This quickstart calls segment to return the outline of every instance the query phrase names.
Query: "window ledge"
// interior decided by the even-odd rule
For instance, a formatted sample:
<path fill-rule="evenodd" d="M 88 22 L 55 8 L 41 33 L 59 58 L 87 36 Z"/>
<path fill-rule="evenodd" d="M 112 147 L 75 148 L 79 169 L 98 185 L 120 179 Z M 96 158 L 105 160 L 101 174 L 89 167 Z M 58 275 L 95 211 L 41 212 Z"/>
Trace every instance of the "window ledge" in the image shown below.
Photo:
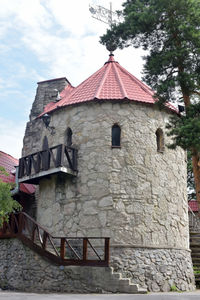
<path fill-rule="evenodd" d="M 164 150 L 157 150 L 157 153 L 164 153 Z"/>
<path fill-rule="evenodd" d="M 111 146 L 111 149 L 116 148 L 121 149 L 121 146 Z"/>

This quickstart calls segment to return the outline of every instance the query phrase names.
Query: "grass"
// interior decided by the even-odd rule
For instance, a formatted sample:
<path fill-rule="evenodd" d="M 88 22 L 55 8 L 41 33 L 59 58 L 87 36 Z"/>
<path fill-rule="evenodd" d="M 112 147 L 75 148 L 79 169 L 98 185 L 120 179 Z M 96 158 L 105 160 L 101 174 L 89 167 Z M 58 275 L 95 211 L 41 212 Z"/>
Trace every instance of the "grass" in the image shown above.
<path fill-rule="evenodd" d="M 175 286 L 177 285 L 173 285 L 170 287 L 170 291 L 173 292 L 180 292 L 180 290 Z"/>
<path fill-rule="evenodd" d="M 193 266 L 195 267 L 193 267 L 194 273 L 195 274 L 200 274 L 200 268 L 198 267 Z"/>

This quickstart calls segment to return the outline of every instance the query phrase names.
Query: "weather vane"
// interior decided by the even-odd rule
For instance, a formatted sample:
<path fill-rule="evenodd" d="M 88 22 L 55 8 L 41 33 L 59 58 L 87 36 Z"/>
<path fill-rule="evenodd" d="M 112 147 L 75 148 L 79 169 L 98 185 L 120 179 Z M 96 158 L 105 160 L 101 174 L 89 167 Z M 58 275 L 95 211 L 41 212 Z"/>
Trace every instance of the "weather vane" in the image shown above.
<path fill-rule="evenodd" d="M 104 7 L 97 5 L 89 6 L 89 10 L 91 13 L 93 18 L 94 18 L 109 25 L 111 27 L 112 24 L 117 22 L 116 21 L 119 19 L 119 15 L 115 12 L 112 11 L 112 4 L 110 1 L 110 9 L 108 9 Z"/>
<path fill-rule="evenodd" d="M 120 22 L 121 21 L 121 17 L 119 13 L 117 12 L 113 12 L 112 8 L 112 4 L 110 1 L 110 9 L 108 9 L 102 6 L 98 5 L 92 5 L 94 6 L 89 5 L 89 10 L 91 13 L 93 18 L 94 18 L 100 21 L 109 25 L 110 27 L 111 28 L 113 24 L 116 24 Z M 114 40 L 111 39 L 107 44 L 106 46 L 107 50 L 111 52 L 112 55 L 112 52 L 117 48 L 115 44 Z"/>

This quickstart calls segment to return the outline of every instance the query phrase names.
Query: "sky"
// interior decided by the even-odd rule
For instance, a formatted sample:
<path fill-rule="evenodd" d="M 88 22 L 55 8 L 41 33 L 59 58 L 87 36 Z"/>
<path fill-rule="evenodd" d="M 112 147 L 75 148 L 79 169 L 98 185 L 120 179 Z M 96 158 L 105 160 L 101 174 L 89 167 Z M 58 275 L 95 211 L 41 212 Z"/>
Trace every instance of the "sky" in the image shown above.
<path fill-rule="evenodd" d="M 74 87 L 76 86 L 95 72 L 108 60 L 109 54 L 105 47 L 99 43 L 100 36 L 106 32 L 108 25 L 93 18 L 89 10 L 89 6 L 100 5 L 109 9 L 110 1 L 104 0 L 0 0 L 0 151 L 3 151 L 17 158 L 21 158 L 21 152 L 26 124 L 29 120 L 29 114 L 36 94 L 37 82 L 39 81 L 62 77 L 66 77 Z M 117 61 L 132 74 L 141 80 L 143 62 L 142 57 L 145 54 L 139 49 L 127 48 L 122 50 L 117 50 L 114 52 L 116 61 Z M 112 4 L 113 10 L 120 9 L 124 0 L 114 0 Z"/>

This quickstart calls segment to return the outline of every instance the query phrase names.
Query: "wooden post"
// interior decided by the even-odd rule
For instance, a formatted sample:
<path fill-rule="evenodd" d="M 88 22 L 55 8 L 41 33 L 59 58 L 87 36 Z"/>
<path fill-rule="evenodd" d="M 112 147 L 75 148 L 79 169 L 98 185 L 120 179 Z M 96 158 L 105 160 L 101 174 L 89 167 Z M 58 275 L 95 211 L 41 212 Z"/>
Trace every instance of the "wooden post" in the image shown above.
<path fill-rule="evenodd" d="M 20 158 L 19 161 L 19 168 L 18 177 L 20 178 L 24 176 L 24 165 L 23 158 Z"/>
<path fill-rule="evenodd" d="M 19 213 L 19 225 L 18 234 L 21 235 L 22 233 L 24 221 L 24 217 L 22 213 Z"/>
<path fill-rule="evenodd" d="M 72 158 L 73 170 L 76 171 L 77 171 L 77 158 L 78 150 L 74 148 L 73 151 L 72 156 L 73 154 Z"/>
<path fill-rule="evenodd" d="M 88 239 L 87 238 L 83 238 L 83 261 L 86 261 L 87 259 L 87 255 L 88 245 L 88 241 L 87 243 Z"/>
<path fill-rule="evenodd" d="M 11 230 L 11 234 L 14 234 L 14 214 L 12 213 L 9 217 L 10 228 Z"/>
<path fill-rule="evenodd" d="M 104 259 L 108 267 L 109 264 L 110 254 L 110 238 L 105 238 L 105 242 L 104 255 Z"/>
<path fill-rule="evenodd" d="M 65 145 L 61 144 L 62 145 L 57 146 L 56 161 L 56 165 L 54 166 L 58 167 L 63 166 L 64 157 L 64 153 Z"/>
<path fill-rule="evenodd" d="M 46 250 L 47 241 L 47 237 L 48 235 L 46 231 L 44 231 L 43 234 L 43 241 L 42 246 L 43 250 Z"/>
<path fill-rule="evenodd" d="M 65 238 L 61 238 L 60 247 L 60 256 L 63 261 L 65 258 Z"/>
<path fill-rule="evenodd" d="M 41 154 L 39 151 L 36 156 L 36 167 L 35 172 L 38 173 L 40 172 L 41 168 Z"/>
<path fill-rule="evenodd" d="M 64 156 L 65 146 L 63 143 L 61 146 L 61 157 L 60 166 L 64 166 Z"/>
<path fill-rule="evenodd" d="M 32 235 L 31 239 L 33 243 L 35 242 L 36 232 L 36 227 L 34 224 L 33 227 Z"/>
<path fill-rule="evenodd" d="M 7 224 L 4 220 L 3 225 L 2 231 L 4 235 L 6 233 L 7 225 Z"/>

